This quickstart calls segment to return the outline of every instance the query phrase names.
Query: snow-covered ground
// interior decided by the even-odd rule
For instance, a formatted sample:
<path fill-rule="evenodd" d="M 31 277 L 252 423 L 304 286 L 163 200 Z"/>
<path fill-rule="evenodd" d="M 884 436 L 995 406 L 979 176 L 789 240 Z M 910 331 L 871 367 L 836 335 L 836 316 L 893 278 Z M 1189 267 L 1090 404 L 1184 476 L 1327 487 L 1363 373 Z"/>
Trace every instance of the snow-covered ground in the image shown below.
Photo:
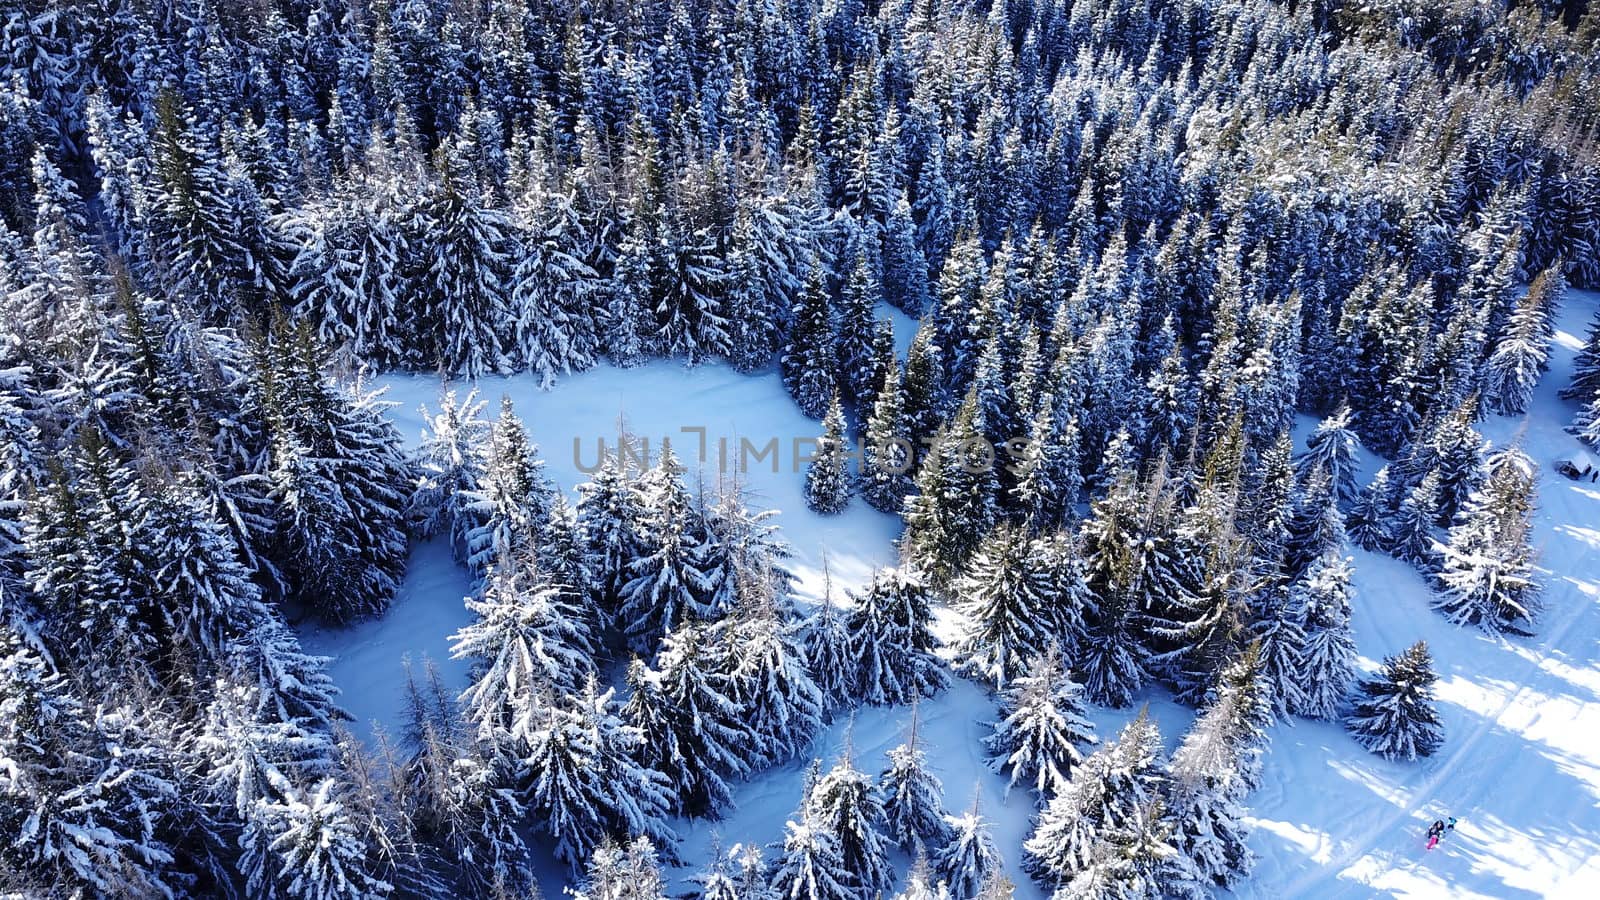
<path fill-rule="evenodd" d="M 1540 505 L 1535 525 L 1545 576 L 1545 608 L 1534 638 L 1501 638 L 1452 626 L 1428 608 L 1426 584 L 1413 568 L 1385 556 L 1354 549 L 1357 592 L 1353 620 L 1356 642 L 1368 669 L 1422 637 L 1432 650 L 1440 680 L 1436 691 L 1447 739 L 1438 757 L 1417 763 L 1387 763 L 1362 751 L 1338 726 L 1297 720 L 1274 729 L 1264 788 L 1252 799 L 1255 832 L 1252 844 L 1263 859 L 1241 896 L 1483 898 L 1600 897 L 1600 486 L 1566 480 L 1551 467 L 1580 446 L 1563 429 L 1577 409 L 1558 397 L 1600 298 L 1596 293 L 1569 292 L 1558 326 L 1552 365 L 1526 418 L 1490 417 L 1478 427 L 1498 447 L 1518 439 L 1541 468 Z M 1423 848 L 1427 824 L 1449 814 L 1461 819 L 1455 834 L 1431 853 Z M 1379 464 L 1369 457 L 1365 471 L 1369 476 Z"/>
<path fill-rule="evenodd" d="M 1439 708 L 1448 733 L 1440 756 L 1417 763 L 1387 763 L 1365 752 L 1337 726 L 1296 720 L 1274 728 L 1264 786 L 1252 801 L 1258 868 L 1241 897 L 1591 897 L 1600 895 L 1600 728 L 1600 486 L 1568 482 L 1549 467 L 1577 446 L 1561 429 L 1575 410 L 1556 396 L 1600 295 L 1573 292 L 1561 317 L 1553 365 L 1526 420 L 1491 418 L 1479 427 L 1498 446 L 1519 436 L 1542 470 L 1538 536 L 1547 573 L 1544 613 L 1534 639 L 1506 639 L 1452 627 L 1427 607 L 1428 589 L 1414 569 L 1389 558 L 1356 550 L 1355 637 L 1367 670 L 1418 638 L 1429 641 L 1439 674 Z M 548 393 L 525 377 L 483 379 L 477 385 L 495 415 L 500 394 L 508 394 L 541 447 L 549 475 L 568 491 L 586 477 L 579 466 L 594 463 L 598 438 L 614 441 L 619 417 L 655 450 L 663 436 L 671 438 L 682 461 L 715 482 L 720 438 L 736 462 L 741 437 L 759 447 L 778 439 L 778 472 L 764 460 L 741 478 L 754 503 L 778 509 L 805 597 L 820 595 L 824 557 L 839 588 L 858 587 L 874 567 L 892 562 L 899 523 L 856 500 L 842 516 L 822 518 L 805 509 L 792 441 L 816 435 L 820 426 L 800 414 L 775 376 L 744 377 L 727 368 L 659 362 L 629 370 L 601 368 L 565 379 Z M 403 696 L 403 658 L 435 660 L 450 688 L 465 686 L 466 667 L 448 659 L 448 635 L 470 619 L 461 602 L 467 584 L 442 543 L 416 547 L 401 596 L 385 618 L 339 631 L 313 630 L 303 635 L 308 649 L 335 657 L 333 672 L 357 721 L 396 730 Z M 1033 806 L 1025 793 L 1003 798 L 1003 781 L 983 767 L 979 739 L 994 716 L 993 701 L 972 684 L 962 683 L 921 708 L 921 732 L 952 811 L 964 810 L 978 794 L 1023 900 L 1041 896 L 1017 866 Z M 748 782 L 735 792 L 736 808 L 720 823 L 679 823 L 688 878 L 714 843 L 774 842 L 798 800 L 806 764 L 797 762 Z M 876 772 L 905 729 L 910 710 L 865 709 L 821 734 L 811 753 L 830 766 L 847 742 L 860 768 Z M 421 438 L 421 405 L 436 408 L 440 383 L 431 377 L 385 377 L 396 423 L 410 442 Z M 1146 699 L 1171 746 L 1193 715 L 1155 690 Z M 1426 824 L 1446 814 L 1461 818 L 1455 835 L 1431 853 L 1422 849 Z M 1134 712 L 1097 711 L 1100 735 L 1110 738 Z M 896 317 L 902 354 L 913 323 Z M 548 893 L 559 890 L 559 869 L 546 867 Z M 684 428 L 705 428 L 707 456 L 699 465 L 700 437 Z"/>

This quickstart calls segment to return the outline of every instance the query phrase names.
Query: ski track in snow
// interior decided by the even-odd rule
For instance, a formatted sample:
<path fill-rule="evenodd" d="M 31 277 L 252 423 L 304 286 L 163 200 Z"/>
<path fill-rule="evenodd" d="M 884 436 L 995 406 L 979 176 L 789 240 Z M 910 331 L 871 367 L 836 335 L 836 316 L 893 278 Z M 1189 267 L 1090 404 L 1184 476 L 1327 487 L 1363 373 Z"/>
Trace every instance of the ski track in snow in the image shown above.
<path fill-rule="evenodd" d="M 1499 448 L 1518 435 L 1540 469 L 1540 505 L 1535 525 L 1546 574 L 1543 615 L 1532 638 L 1500 638 L 1453 626 L 1428 608 L 1428 587 L 1415 569 L 1385 556 L 1352 549 L 1356 565 L 1353 623 L 1363 676 L 1418 638 L 1426 638 L 1435 656 L 1445 743 L 1439 758 L 1389 763 L 1364 751 L 1337 724 L 1295 720 L 1275 726 L 1261 789 L 1250 798 L 1251 844 L 1261 859 L 1238 897 L 1593 897 L 1600 880 L 1600 708 L 1600 487 L 1569 482 L 1550 467 L 1578 446 L 1562 429 L 1576 408 L 1557 397 L 1600 295 L 1570 291 L 1560 318 L 1552 365 L 1525 420 L 1490 417 L 1479 428 Z M 585 462 L 594 460 L 594 439 L 614 434 L 619 415 L 636 435 L 671 438 L 682 462 L 715 483 L 717 438 L 781 439 L 779 472 L 757 467 L 744 478 L 754 506 L 777 508 L 804 600 L 820 597 L 825 558 L 839 598 L 892 559 L 899 522 L 854 500 L 842 516 L 819 517 L 806 510 L 790 455 L 792 438 L 817 435 L 821 424 L 800 415 L 774 374 L 748 378 L 716 364 L 693 369 L 661 360 L 629 371 L 603 367 L 562 379 L 550 393 L 525 376 L 480 379 L 488 417 L 498 416 L 498 396 L 508 393 L 542 451 L 550 478 L 569 492 L 584 479 L 571 444 L 581 438 Z M 415 546 L 401 594 L 386 617 L 339 631 L 308 627 L 301 634 L 308 650 L 335 657 L 331 669 L 361 733 L 376 725 L 395 735 L 403 707 L 403 657 L 435 661 L 448 689 L 465 688 L 469 667 L 448 657 L 449 635 L 471 619 L 461 602 L 468 583 L 442 542 Z M 864 708 L 823 730 L 806 755 L 734 787 L 735 806 L 720 822 L 678 821 L 684 866 L 672 872 L 675 893 L 685 893 L 713 847 L 753 841 L 774 850 L 796 805 L 811 757 L 830 767 L 847 747 L 860 768 L 875 774 L 903 735 L 910 709 Z M 974 684 L 958 680 L 950 691 L 922 704 L 920 729 L 950 812 L 963 812 L 977 795 L 1021 900 L 1040 900 L 1046 893 L 1021 873 L 1021 844 L 1031 828 L 1032 798 L 1024 789 L 1004 795 L 1005 779 L 987 769 L 979 742 L 995 715 L 994 699 Z M 395 375 L 379 379 L 397 405 L 391 413 L 408 443 L 421 437 L 421 405 L 436 409 L 440 382 L 430 377 Z M 1171 748 L 1194 714 L 1154 688 L 1143 695 Z M 1455 833 L 1432 852 L 1423 849 L 1426 824 L 1447 814 L 1461 818 Z M 1111 739 L 1136 711 L 1092 709 L 1101 740 Z M 560 896 L 566 870 L 547 858 L 537 867 L 546 896 Z M 696 436 L 678 429 L 705 426 L 712 458 L 699 467 Z M 916 323 L 891 311 L 902 356 Z M 954 618 L 942 609 L 937 630 L 948 635 Z M 1362 475 L 1370 477 L 1381 461 L 1367 456 Z M 1315 421 L 1303 418 L 1297 435 L 1302 443 Z"/>

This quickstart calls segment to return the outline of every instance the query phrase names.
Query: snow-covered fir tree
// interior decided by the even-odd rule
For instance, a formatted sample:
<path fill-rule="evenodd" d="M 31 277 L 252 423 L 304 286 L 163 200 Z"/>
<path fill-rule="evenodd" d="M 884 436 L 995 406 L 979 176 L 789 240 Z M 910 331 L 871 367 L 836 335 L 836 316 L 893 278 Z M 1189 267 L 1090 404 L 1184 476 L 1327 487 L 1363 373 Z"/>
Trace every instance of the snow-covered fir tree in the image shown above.
<path fill-rule="evenodd" d="M 1097 742 L 1092 723 L 1087 721 L 1083 687 L 1070 678 L 1059 650 L 1054 644 L 1034 658 L 1026 674 L 1013 681 L 1002 695 L 1001 718 L 983 741 L 993 767 L 1002 772 L 1009 772 L 1008 791 L 1020 782 L 1032 789 L 1041 802 L 1064 791 L 1075 767 L 1084 761 L 1083 749 Z"/>
<path fill-rule="evenodd" d="M 552 563 L 541 539 L 550 522 L 554 490 L 543 475 L 543 464 L 508 396 L 501 396 L 500 413 L 479 446 L 480 466 L 475 485 L 467 489 L 468 513 L 473 520 L 465 536 L 469 565 L 481 573 L 499 559 L 540 559 L 549 567 Z M 586 590 L 586 584 L 568 584 L 573 591 Z"/>
<path fill-rule="evenodd" d="M 630 579 L 621 586 L 617 620 L 634 652 L 651 653 L 665 633 L 703 611 L 703 603 L 710 586 L 701 566 L 693 521 L 699 514 L 682 479 L 683 472 L 669 443 L 665 443 L 656 464 L 637 481 L 639 519 L 636 528 L 637 554 L 626 563 Z"/>
<path fill-rule="evenodd" d="M 1437 546 L 1445 560 L 1437 575 L 1438 590 L 1432 604 L 1454 623 L 1526 635 L 1533 622 L 1539 586 L 1534 570 L 1535 551 L 1531 543 L 1531 518 L 1535 494 L 1533 461 L 1515 446 L 1494 458 L 1487 483 L 1469 498 L 1446 543 Z"/>
<path fill-rule="evenodd" d="M 1356 457 L 1361 445 L 1359 439 L 1351 428 L 1352 412 L 1348 405 L 1341 405 L 1333 414 L 1322 420 L 1307 441 L 1307 452 L 1297 459 L 1296 465 L 1302 479 L 1309 479 L 1311 473 L 1320 471 L 1327 480 L 1337 502 L 1346 506 L 1355 501 L 1357 495 L 1356 472 Z"/>
<path fill-rule="evenodd" d="M 1302 580 L 1292 586 L 1289 607 L 1301 612 L 1303 640 L 1300 648 L 1298 705 L 1290 707 L 1292 712 L 1315 719 L 1334 720 L 1341 714 L 1353 679 L 1356 650 L 1350 630 L 1352 565 L 1347 557 L 1325 556 L 1313 563 Z"/>
<path fill-rule="evenodd" d="M 643 733 L 642 760 L 668 777 L 675 792 L 674 810 L 689 816 L 715 817 L 732 802 L 728 779 L 750 770 L 750 760 L 746 753 L 753 736 L 733 695 L 731 677 L 714 666 L 712 641 L 718 637 L 699 624 L 687 623 L 667 635 L 655 670 L 635 661 L 627 676 L 632 693 L 622 712 L 625 720 Z"/>
<path fill-rule="evenodd" d="M 848 503 L 852 490 L 853 480 L 848 468 L 849 453 L 845 431 L 843 411 L 837 393 L 829 403 L 827 413 L 824 417 L 824 433 L 817 441 L 817 450 L 806 473 L 805 486 L 806 504 L 814 511 L 829 515 L 843 512 Z"/>
<path fill-rule="evenodd" d="M 457 559 L 465 561 L 471 554 L 468 535 L 479 524 L 472 506 L 473 498 L 483 476 L 484 460 L 481 450 L 487 445 L 491 425 L 481 416 L 485 402 L 479 399 L 474 389 L 460 400 L 455 391 L 444 391 L 439 400 L 440 412 L 429 416 L 422 445 L 417 452 L 418 481 L 407 511 L 417 533 L 423 537 L 445 534 Z"/>
<path fill-rule="evenodd" d="M 913 698 L 933 696 L 948 684 L 948 676 L 935 652 L 939 641 L 932 631 L 932 597 L 922 577 L 906 567 L 880 569 L 856 601 L 843 625 L 849 640 L 850 668 L 853 673 L 852 697 L 872 705 L 893 705 L 908 702 Z"/>
<path fill-rule="evenodd" d="M 905 741 L 888 752 L 889 766 L 878 775 L 877 786 L 884 815 L 884 827 L 890 840 L 908 851 L 941 848 L 948 838 L 942 799 L 942 783 L 929 767 L 918 733 L 919 720 L 917 704 L 914 700 Z"/>
<path fill-rule="evenodd" d="M 1357 686 L 1351 711 L 1345 719 L 1346 727 L 1356 739 L 1371 751 L 1386 758 L 1411 760 L 1432 755 L 1443 743 L 1442 727 L 1433 705 L 1432 687 L 1436 680 L 1431 655 L 1425 643 L 1420 640 L 1400 654 L 1386 658 L 1379 677 L 1363 681 Z"/>
<path fill-rule="evenodd" d="M 1064 886 L 1095 864 L 1100 842 L 1136 822 L 1148 805 L 1160 799 L 1167 786 L 1166 762 L 1158 731 L 1145 709 L 1129 724 L 1115 741 L 1102 746 L 1075 770 L 1064 790 L 1054 796 L 1037 819 L 1035 829 L 1024 844 L 1024 868 L 1046 884 Z"/>
<path fill-rule="evenodd" d="M 847 744 L 844 754 L 833 768 L 822 774 L 811 789 L 809 802 L 816 826 L 827 830 L 837 842 L 840 870 L 853 892 L 860 894 L 873 894 L 886 890 L 894 879 L 888 855 L 890 840 L 883 832 L 885 814 L 874 780 L 853 765 Z"/>
<path fill-rule="evenodd" d="M 957 608 L 965 618 L 962 633 L 955 646 L 959 669 L 1001 689 L 1026 671 L 1034 648 L 1046 645 L 1062 631 L 1055 612 L 1074 599 L 1057 595 L 1052 560 L 1045 552 L 1045 542 L 1030 540 L 1019 530 L 1003 526 L 987 537 L 952 588 L 959 601 Z"/>
<path fill-rule="evenodd" d="M 931 860 L 935 870 L 948 887 L 953 896 L 975 898 L 982 895 L 984 886 L 1003 867 L 1003 859 L 990 832 L 990 827 L 980 814 L 978 800 L 975 796 L 971 809 L 960 815 L 945 816 L 949 837 L 944 846 Z"/>

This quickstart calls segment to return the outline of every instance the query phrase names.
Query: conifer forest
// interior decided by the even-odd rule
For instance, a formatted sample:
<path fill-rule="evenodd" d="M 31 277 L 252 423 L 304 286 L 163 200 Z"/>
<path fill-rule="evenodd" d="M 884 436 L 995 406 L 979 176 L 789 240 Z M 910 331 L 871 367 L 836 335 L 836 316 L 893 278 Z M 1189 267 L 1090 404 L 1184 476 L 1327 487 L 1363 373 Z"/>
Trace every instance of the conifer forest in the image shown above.
<path fill-rule="evenodd" d="M 1210 897 L 1584 898 L 1600 881 L 1600 192 L 1600 4 L 1585 0 L 0 0 L 0 898 L 535 898 L 589 900 L 1179 900 Z"/>

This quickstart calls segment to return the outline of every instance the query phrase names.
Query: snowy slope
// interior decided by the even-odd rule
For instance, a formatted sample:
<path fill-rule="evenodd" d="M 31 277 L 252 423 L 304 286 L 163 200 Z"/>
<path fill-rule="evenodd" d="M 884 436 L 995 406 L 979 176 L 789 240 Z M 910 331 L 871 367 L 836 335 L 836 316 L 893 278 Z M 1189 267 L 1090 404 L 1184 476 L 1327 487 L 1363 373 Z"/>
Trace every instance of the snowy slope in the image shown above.
<path fill-rule="evenodd" d="M 1550 467 L 1579 446 L 1562 429 L 1576 409 L 1557 397 L 1600 295 L 1572 292 L 1561 315 L 1552 366 L 1526 419 L 1490 418 L 1479 429 L 1499 447 L 1518 437 L 1541 468 L 1540 505 L 1535 528 L 1546 576 L 1545 609 L 1534 638 L 1500 638 L 1452 626 L 1428 608 L 1428 589 L 1415 569 L 1384 556 L 1354 549 L 1357 592 L 1353 620 L 1356 641 L 1369 669 L 1421 637 L 1429 642 L 1440 677 L 1437 692 L 1447 740 L 1439 756 L 1417 763 L 1388 763 L 1366 753 L 1335 725 L 1297 721 L 1274 729 L 1263 789 L 1253 799 L 1255 849 L 1264 857 L 1252 881 L 1237 893 L 1252 897 L 1396 897 L 1575 898 L 1600 896 L 1600 616 L 1600 489 L 1568 481 Z M 1448 814 L 1461 818 L 1456 834 L 1432 853 L 1422 848 L 1427 824 Z"/>
<path fill-rule="evenodd" d="M 1504 639 L 1453 627 L 1430 610 L 1423 578 L 1404 563 L 1356 549 L 1355 636 L 1367 669 L 1421 637 L 1430 643 L 1441 679 L 1438 692 L 1447 741 L 1439 757 L 1413 764 L 1384 762 L 1361 749 L 1336 725 L 1297 720 L 1274 728 L 1263 789 L 1252 799 L 1259 868 L 1238 894 L 1247 897 L 1591 897 L 1600 883 L 1600 748 L 1585 737 L 1600 734 L 1600 487 L 1564 480 L 1548 466 L 1578 446 L 1562 429 L 1575 410 L 1556 397 L 1598 296 L 1573 293 L 1562 316 L 1553 367 L 1527 420 L 1491 419 L 1480 427 L 1498 446 L 1518 436 L 1543 469 L 1537 532 L 1547 570 L 1546 608 L 1535 639 Z M 667 361 L 628 370 L 604 367 L 564 379 L 552 392 L 540 392 L 529 378 L 486 378 L 477 383 L 493 415 L 501 393 L 511 395 L 556 482 L 569 490 L 586 477 L 579 466 L 593 464 L 597 438 L 614 436 L 619 415 L 655 449 L 669 436 L 685 464 L 716 480 L 719 438 L 726 438 L 736 460 L 739 438 L 780 440 L 778 473 L 765 461 L 743 476 L 755 502 L 778 509 L 805 597 L 820 596 L 824 555 L 839 587 L 858 587 L 874 567 L 892 562 L 899 522 L 856 501 L 843 516 L 821 518 L 805 509 L 791 441 L 817 434 L 819 424 L 800 415 L 775 376 L 745 377 L 717 364 L 691 369 Z M 400 598 L 385 618 L 340 631 L 313 630 L 304 635 L 308 649 L 337 657 L 332 670 L 357 721 L 396 731 L 403 702 L 402 659 L 432 658 L 452 689 L 465 686 L 466 666 L 448 659 L 448 635 L 470 619 L 460 601 L 468 586 L 442 542 L 416 547 Z M 1025 794 L 1002 797 L 1004 782 L 984 767 L 978 740 L 994 716 L 994 702 L 974 685 L 962 682 L 920 710 L 930 762 L 945 783 L 947 807 L 959 812 L 978 794 L 1022 900 L 1042 896 L 1018 868 L 1033 806 Z M 775 842 L 799 798 L 806 763 L 801 760 L 736 788 L 736 808 L 722 822 L 680 822 L 683 880 L 695 873 L 715 843 Z M 859 767 L 875 773 L 906 728 L 909 708 L 863 710 L 820 734 L 810 753 L 830 766 L 848 742 Z M 397 405 L 392 413 L 408 442 L 420 439 L 422 405 L 436 408 L 440 382 L 432 377 L 392 376 L 381 380 Z M 1192 713 L 1154 690 L 1145 696 L 1171 747 L 1192 718 Z M 1431 854 L 1422 850 L 1422 832 L 1431 820 L 1453 813 L 1462 820 L 1455 836 Z M 1103 738 L 1111 738 L 1135 711 L 1099 710 L 1093 716 Z M 547 895 L 560 888 L 561 868 L 541 865 Z M 682 428 L 706 428 L 708 457 L 698 463 L 699 438 Z M 902 352 L 914 324 L 896 317 Z"/>

